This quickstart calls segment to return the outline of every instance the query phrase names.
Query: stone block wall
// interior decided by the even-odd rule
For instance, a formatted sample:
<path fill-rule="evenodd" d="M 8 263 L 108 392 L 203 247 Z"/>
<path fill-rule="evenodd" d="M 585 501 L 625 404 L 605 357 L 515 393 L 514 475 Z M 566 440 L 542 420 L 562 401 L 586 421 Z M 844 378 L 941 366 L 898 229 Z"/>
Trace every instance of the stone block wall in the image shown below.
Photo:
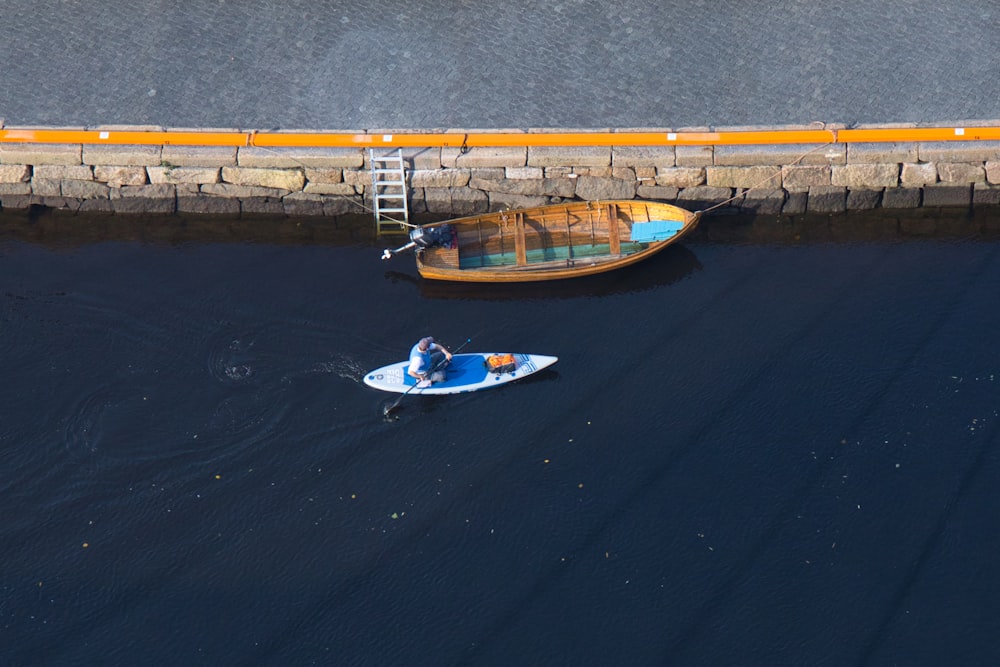
<path fill-rule="evenodd" d="M 963 207 L 1000 204 L 1000 141 L 948 141 L 917 143 L 843 143 L 824 145 L 617 146 L 426 148 L 404 148 L 411 212 L 450 216 L 554 203 L 569 199 L 657 199 L 700 210 L 731 199 L 725 210 L 766 214 L 833 213 L 874 208 Z M 370 212 L 371 180 L 364 148 L 294 148 L 47 144 L 0 142 L 0 208 L 21 209 L 36 205 L 66 210 L 123 213 L 332 216 Z"/>

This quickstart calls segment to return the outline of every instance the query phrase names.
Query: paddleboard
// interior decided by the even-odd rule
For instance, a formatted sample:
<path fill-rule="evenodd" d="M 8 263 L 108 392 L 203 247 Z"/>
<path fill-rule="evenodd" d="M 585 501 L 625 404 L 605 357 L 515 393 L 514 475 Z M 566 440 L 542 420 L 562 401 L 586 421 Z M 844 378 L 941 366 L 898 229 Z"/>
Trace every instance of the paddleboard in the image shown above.
<path fill-rule="evenodd" d="M 455 354 L 446 369 L 446 380 L 425 386 L 416 386 L 417 380 L 406 373 L 410 361 L 397 362 L 374 370 L 365 375 L 364 383 L 373 388 L 388 392 L 430 395 L 440 395 L 470 392 L 495 387 L 515 381 L 549 367 L 557 361 L 557 357 L 544 355 L 513 353 L 515 362 L 513 371 L 496 373 L 487 370 L 486 358 L 496 353 L 469 353 Z"/>

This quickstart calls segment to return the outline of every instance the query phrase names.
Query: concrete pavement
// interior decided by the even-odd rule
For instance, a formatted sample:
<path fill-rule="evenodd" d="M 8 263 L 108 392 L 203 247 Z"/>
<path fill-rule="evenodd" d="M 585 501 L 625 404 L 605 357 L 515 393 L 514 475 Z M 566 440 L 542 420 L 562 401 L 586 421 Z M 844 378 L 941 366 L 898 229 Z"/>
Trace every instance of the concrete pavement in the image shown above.
<path fill-rule="evenodd" d="M 720 126 L 825 122 L 859 123 L 922 122 L 1000 119 L 1000 7 L 995 0 L 903 0 L 826 3 L 787 0 L 769 3 L 726 0 L 600 3 L 577 0 L 476 2 L 446 0 L 322 3 L 311 0 L 214 0 L 86 3 L 51 0 L 6 0 L 0 27 L 0 116 L 9 125 L 147 124 L 171 127 L 267 129 L 599 128 Z"/>

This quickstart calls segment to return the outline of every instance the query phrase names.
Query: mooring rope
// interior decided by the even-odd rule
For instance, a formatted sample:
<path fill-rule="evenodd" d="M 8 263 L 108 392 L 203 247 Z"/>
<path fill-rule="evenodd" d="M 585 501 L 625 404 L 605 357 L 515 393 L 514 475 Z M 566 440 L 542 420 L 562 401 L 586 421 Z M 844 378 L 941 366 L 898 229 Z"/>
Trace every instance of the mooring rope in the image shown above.
<path fill-rule="evenodd" d="M 770 176 L 764 179 L 759 183 L 727 199 L 699 212 L 699 213 L 704 214 L 721 207 L 741 197 L 745 198 L 748 193 L 756 189 L 762 188 L 766 184 L 773 179 L 782 175 L 782 169 L 780 166 L 778 171 Z M 836 143 L 836 134 L 830 143 L 818 145 L 801 155 L 789 164 L 783 166 L 793 166 L 799 163 L 809 155 L 821 149 L 824 149 Z"/>

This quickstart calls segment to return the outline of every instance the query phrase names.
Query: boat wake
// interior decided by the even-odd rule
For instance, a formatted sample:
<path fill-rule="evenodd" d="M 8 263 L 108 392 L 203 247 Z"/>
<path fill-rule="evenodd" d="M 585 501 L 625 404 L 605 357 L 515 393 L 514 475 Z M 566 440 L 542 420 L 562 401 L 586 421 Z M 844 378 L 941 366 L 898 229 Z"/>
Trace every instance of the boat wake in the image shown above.
<path fill-rule="evenodd" d="M 307 369 L 292 372 L 282 376 L 282 383 L 286 384 L 301 378 L 322 375 L 331 375 L 360 384 L 365 373 L 365 368 L 357 361 L 345 355 L 340 355 L 336 358 L 331 360 L 317 362 Z"/>

